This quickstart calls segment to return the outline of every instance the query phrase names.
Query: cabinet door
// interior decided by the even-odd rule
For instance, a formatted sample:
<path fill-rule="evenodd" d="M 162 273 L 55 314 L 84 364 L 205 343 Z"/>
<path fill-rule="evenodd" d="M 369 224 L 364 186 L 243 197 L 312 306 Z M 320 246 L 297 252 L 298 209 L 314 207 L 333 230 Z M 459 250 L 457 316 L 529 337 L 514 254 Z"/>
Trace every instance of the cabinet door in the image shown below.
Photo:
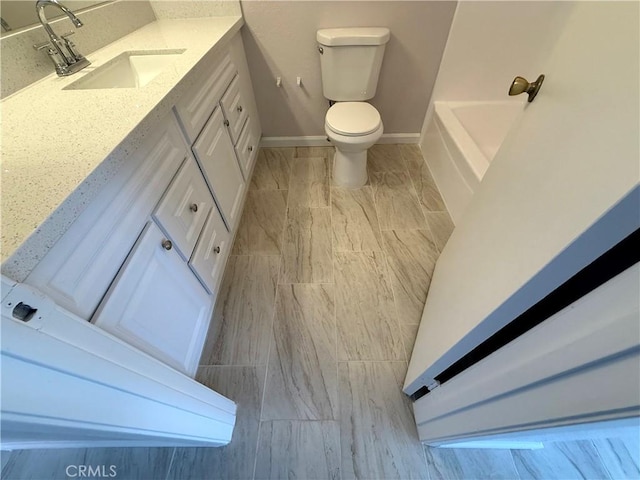
<path fill-rule="evenodd" d="M 220 102 L 222 106 L 224 115 L 229 124 L 228 126 L 230 134 L 234 144 L 236 144 L 243 126 L 248 114 L 248 109 L 243 106 L 243 98 L 241 95 L 239 78 L 236 76 L 224 95 Z"/>
<path fill-rule="evenodd" d="M 223 116 L 220 108 L 217 108 L 212 115 L 199 136 L 193 147 L 193 151 L 197 159 L 230 231 L 233 231 L 239 217 L 245 185 L 244 179 L 235 155 L 234 147 L 223 123 Z"/>
<path fill-rule="evenodd" d="M 189 264 L 208 290 L 212 293 L 216 292 L 218 286 L 221 279 L 225 264 L 225 261 L 229 253 L 230 247 L 229 243 L 230 235 L 225 226 L 217 208 L 212 208 L 209 217 L 197 244 Z"/>
<path fill-rule="evenodd" d="M 252 128 L 253 119 L 249 118 L 246 122 L 237 144 L 236 149 L 237 157 L 244 175 L 245 179 L 249 179 L 253 162 L 256 157 L 255 153 L 257 153 L 257 140 L 254 136 L 254 131 Z"/>
<path fill-rule="evenodd" d="M 155 217 L 162 228 L 166 232 L 187 261 L 190 257 L 208 214 L 213 205 L 213 199 L 194 160 L 189 156 L 185 161 L 154 213 Z"/>
<path fill-rule="evenodd" d="M 195 372 L 208 326 L 212 301 L 206 291 L 174 248 L 169 246 L 165 234 L 151 221 L 144 230 L 121 271 L 110 288 L 93 318 L 95 324 L 123 340 L 181 371 L 191 375 Z"/>

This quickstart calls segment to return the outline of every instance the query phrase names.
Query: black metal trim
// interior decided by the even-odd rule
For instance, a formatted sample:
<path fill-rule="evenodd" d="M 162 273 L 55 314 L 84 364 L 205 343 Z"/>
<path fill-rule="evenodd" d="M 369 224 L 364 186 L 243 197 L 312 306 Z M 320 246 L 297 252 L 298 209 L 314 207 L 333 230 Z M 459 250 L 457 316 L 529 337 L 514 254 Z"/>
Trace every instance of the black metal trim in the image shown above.
<path fill-rule="evenodd" d="M 640 261 L 640 228 L 632 233 L 598 258 L 578 272 L 556 289 L 531 307 L 508 324 L 434 378 L 441 383 L 444 383 L 536 326 L 609 280 Z M 414 401 L 428 393 L 428 389 L 424 387 L 411 396 Z"/>

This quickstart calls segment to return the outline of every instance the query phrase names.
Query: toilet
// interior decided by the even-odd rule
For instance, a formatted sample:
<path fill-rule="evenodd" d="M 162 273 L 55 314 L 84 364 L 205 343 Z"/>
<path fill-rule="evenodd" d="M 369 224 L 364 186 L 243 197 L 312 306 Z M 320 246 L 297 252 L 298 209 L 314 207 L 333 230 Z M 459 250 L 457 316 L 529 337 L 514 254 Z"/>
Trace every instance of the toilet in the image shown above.
<path fill-rule="evenodd" d="M 327 112 L 325 118 L 325 133 L 336 150 L 333 175 L 335 185 L 356 188 L 366 185 L 367 180 L 367 150 L 379 140 L 383 133 L 383 124 L 379 112 L 366 101 L 374 97 L 386 44 L 390 37 L 390 29 L 382 27 L 358 27 L 356 28 L 342 28 L 322 29 L 317 31 L 318 50 L 320 54 L 323 91 L 323 96 L 333 103 Z"/>

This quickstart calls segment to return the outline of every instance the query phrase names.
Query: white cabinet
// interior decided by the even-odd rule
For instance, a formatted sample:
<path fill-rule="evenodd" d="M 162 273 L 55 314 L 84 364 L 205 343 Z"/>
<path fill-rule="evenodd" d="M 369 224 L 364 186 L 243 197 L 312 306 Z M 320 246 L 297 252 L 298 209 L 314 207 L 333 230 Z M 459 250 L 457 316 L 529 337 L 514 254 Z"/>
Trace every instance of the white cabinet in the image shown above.
<path fill-rule="evenodd" d="M 109 332 L 183 372 L 191 374 L 195 372 L 208 325 L 212 305 L 208 294 L 165 235 L 153 222 L 149 222 L 121 270 L 106 295 L 94 318 L 94 323 Z"/>
<path fill-rule="evenodd" d="M 245 186 L 245 182 L 234 152 L 234 148 L 223 124 L 224 120 L 220 108 L 217 108 L 207 122 L 192 149 L 196 157 L 220 208 L 229 230 L 233 230 L 239 218 Z"/>
<path fill-rule="evenodd" d="M 225 48 L 221 48 L 195 68 L 202 70 L 198 77 L 184 78 L 190 88 L 175 103 L 172 113 L 152 131 L 135 151 L 122 159 L 121 168 L 34 270 L 25 282 L 41 290 L 58 304 L 154 357 L 189 375 L 195 374 L 213 308 L 246 194 L 246 185 L 256 157 L 260 128 L 241 37 L 238 33 Z"/>

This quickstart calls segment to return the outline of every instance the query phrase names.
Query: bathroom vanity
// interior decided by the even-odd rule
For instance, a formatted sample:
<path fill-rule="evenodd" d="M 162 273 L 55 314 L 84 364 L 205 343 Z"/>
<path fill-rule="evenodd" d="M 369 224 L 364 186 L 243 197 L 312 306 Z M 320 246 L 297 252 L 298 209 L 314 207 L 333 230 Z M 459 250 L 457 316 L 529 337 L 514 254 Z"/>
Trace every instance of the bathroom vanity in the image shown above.
<path fill-rule="evenodd" d="M 2 274 L 38 289 L 65 309 L 87 321 L 87 328 L 104 330 L 186 374 L 194 376 L 229 252 L 237 227 L 257 153 L 261 130 L 241 36 L 242 17 L 219 17 L 213 18 L 157 21 L 89 56 L 93 66 L 69 78 L 48 77 L 3 102 L 3 170 L 8 172 L 3 181 L 3 226 L 11 225 L 10 232 L 3 232 L 3 245 L 15 252 L 2 263 Z M 166 50 L 174 56 L 147 85 L 137 88 L 74 88 L 94 78 L 101 66 L 122 55 L 160 55 Z M 34 200 L 38 205 L 25 211 L 22 207 Z M 25 239 L 35 224 L 40 227 Z"/>

